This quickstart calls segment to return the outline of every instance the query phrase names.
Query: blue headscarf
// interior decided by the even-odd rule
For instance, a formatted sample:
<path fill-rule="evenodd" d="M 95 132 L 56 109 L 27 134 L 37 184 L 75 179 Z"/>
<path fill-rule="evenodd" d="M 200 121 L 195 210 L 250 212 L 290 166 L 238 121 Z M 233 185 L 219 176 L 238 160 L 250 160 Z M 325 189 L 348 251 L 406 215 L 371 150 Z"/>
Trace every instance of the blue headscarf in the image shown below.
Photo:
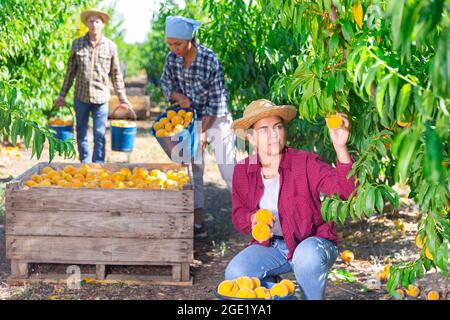
<path fill-rule="evenodd" d="M 166 38 L 172 38 L 186 40 L 192 40 L 194 37 L 195 31 L 200 28 L 201 22 L 179 16 L 168 16 L 166 19 L 166 23 L 165 32 Z"/>

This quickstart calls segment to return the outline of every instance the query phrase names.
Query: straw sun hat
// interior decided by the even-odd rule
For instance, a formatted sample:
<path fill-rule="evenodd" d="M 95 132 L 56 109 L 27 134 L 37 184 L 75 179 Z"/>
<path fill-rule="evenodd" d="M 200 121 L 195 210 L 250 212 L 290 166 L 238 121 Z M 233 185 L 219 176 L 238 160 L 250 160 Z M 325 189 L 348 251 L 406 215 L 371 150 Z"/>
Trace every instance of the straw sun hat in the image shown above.
<path fill-rule="evenodd" d="M 96 15 L 100 17 L 105 25 L 109 22 L 110 18 L 110 17 L 107 13 L 97 9 L 89 9 L 91 10 L 86 10 L 81 13 L 80 17 L 82 22 L 86 25 L 87 25 L 87 20 L 89 16 Z"/>
<path fill-rule="evenodd" d="M 248 129 L 252 127 L 256 122 L 264 118 L 275 116 L 279 117 L 286 123 L 290 122 L 296 115 L 296 108 L 291 105 L 276 105 L 272 102 L 268 100 L 263 99 L 259 99 L 252 102 L 248 105 L 244 111 L 243 117 L 234 121 L 232 125 L 232 129 L 234 130 L 236 135 L 244 139 Z"/>

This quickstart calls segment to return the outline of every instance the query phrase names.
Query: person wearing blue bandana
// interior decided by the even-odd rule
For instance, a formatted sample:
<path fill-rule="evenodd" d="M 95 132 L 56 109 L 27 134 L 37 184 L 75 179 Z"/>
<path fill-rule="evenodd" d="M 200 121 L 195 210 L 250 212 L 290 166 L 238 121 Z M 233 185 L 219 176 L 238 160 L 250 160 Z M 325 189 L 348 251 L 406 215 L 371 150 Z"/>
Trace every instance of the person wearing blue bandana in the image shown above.
<path fill-rule="evenodd" d="M 167 99 L 183 108 L 194 108 L 201 122 L 200 131 L 200 161 L 193 161 L 192 166 L 194 185 L 194 229 L 196 237 L 202 237 L 206 236 L 203 220 L 204 192 L 203 182 L 204 166 L 203 156 L 206 145 L 209 144 L 213 151 L 222 176 L 231 192 L 233 170 L 236 161 L 235 154 L 235 144 L 236 138 L 231 128 L 232 118 L 228 108 L 229 98 L 225 85 L 224 76 L 220 62 L 212 50 L 198 43 L 195 38 L 196 31 L 200 28 L 202 22 L 179 16 L 167 16 L 165 30 L 166 41 L 170 51 L 167 55 L 161 80 L 162 91 Z"/>

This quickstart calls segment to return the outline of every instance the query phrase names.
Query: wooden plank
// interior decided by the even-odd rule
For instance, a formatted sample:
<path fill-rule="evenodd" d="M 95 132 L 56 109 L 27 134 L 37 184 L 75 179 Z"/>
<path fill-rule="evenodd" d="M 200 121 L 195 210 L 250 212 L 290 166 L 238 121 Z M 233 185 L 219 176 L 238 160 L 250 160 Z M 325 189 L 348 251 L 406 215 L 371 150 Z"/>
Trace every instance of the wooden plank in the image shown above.
<path fill-rule="evenodd" d="M 185 281 L 173 281 L 171 276 L 148 276 L 111 274 L 104 279 L 94 283 L 105 285 L 121 284 L 132 285 L 157 285 L 180 286 L 193 286 L 193 279 L 192 277 Z M 8 285 L 16 286 L 18 285 L 43 283 L 50 284 L 67 284 L 68 276 L 67 274 L 53 274 L 43 275 L 41 274 L 37 275 L 35 274 L 26 279 L 10 277 L 6 281 Z M 95 279 L 95 274 L 83 274 L 79 277 L 82 280 L 86 278 Z"/>
<path fill-rule="evenodd" d="M 96 267 L 96 279 L 100 280 L 104 280 L 106 277 L 106 266 L 103 264 L 97 264 Z"/>
<path fill-rule="evenodd" d="M 22 181 L 26 178 L 33 175 L 33 174 L 37 174 L 44 165 L 45 164 L 44 162 L 40 162 L 29 169 L 9 182 L 10 183 L 17 182 L 17 181 L 21 182 Z"/>
<path fill-rule="evenodd" d="M 18 260 L 12 259 L 14 260 L 11 260 L 11 275 L 17 278 L 27 278 L 29 275 L 29 264 L 26 262 Z"/>
<path fill-rule="evenodd" d="M 191 278 L 190 273 L 190 264 L 188 263 L 181 263 L 181 281 L 187 281 Z"/>
<path fill-rule="evenodd" d="M 173 281 L 171 276 L 145 276 L 123 275 L 109 275 L 105 281 L 112 283 L 121 283 L 119 282 L 125 283 L 131 285 L 156 284 L 161 285 L 188 286 L 192 286 L 193 282 L 193 277 L 185 281 Z"/>
<path fill-rule="evenodd" d="M 16 190 L 22 187 L 22 183 L 25 181 L 30 179 L 32 175 L 37 174 L 38 174 L 41 169 L 45 164 L 46 163 L 42 162 L 35 165 L 29 169 L 6 184 L 6 196 L 8 196 L 8 191 Z"/>
<path fill-rule="evenodd" d="M 181 264 L 176 264 L 172 265 L 172 279 L 175 281 L 181 281 Z"/>
<path fill-rule="evenodd" d="M 130 261 L 142 263 L 146 261 L 159 262 L 166 264 L 170 264 L 180 262 L 193 262 L 193 239 L 142 239 L 112 238 L 69 237 L 31 236 L 6 236 L 6 258 L 14 260 L 37 261 L 44 263 L 51 261 L 61 263 L 65 263 L 69 261 L 76 261 L 80 264 L 84 264 L 94 260 L 96 264 L 110 264 L 110 262 L 122 262 L 125 264 Z"/>
<path fill-rule="evenodd" d="M 94 212 L 100 210 L 114 212 L 130 212 L 141 213 L 145 212 L 154 213 L 184 213 L 193 212 L 193 190 L 158 190 L 136 189 L 95 189 L 73 188 L 69 190 L 64 188 L 33 188 L 21 190 L 11 191 L 7 200 L 11 206 L 11 209 L 22 211 L 48 210 L 49 211 L 75 211 Z"/>
<path fill-rule="evenodd" d="M 101 238 L 114 236 L 116 238 L 193 238 L 193 213 L 157 213 L 107 212 L 103 211 L 91 212 L 67 211 L 40 209 L 41 210 L 27 211 L 8 210 L 6 213 L 6 227 L 5 231 L 6 235 L 41 236 L 73 236 L 96 237 Z M 39 223 L 36 222 L 37 216 Z"/>
<path fill-rule="evenodd" d="M 32 274 L 27 278 L 17 278 L 12 275 L 8 277 L 6 283 L 13 286 L 19 285 L 30 284 L 44 283 L 51 284 L 68 284 L 69 277 L 71 277 L 71 274 Z M 90 279 L 95 279 L 96 275 L 94 274 L 80 274 L 80 281 L 87 278 Z M 78 282 L 74 283 L 71 280 L 70 282 L 72 285 Z"/>
<path fill-rule="evenodd" d="M 151 266 L 166 267 L 171 266 L 174 264 L 179 264 L 179 262 L 168 262 L 160 261 L 162 262 L 148 261 L 138 261 L 140 262 L 132 261 L 112 261 L 90 260 L 79 261 L 73 260 L 66 260 L 62 262 L 56 259 L 49 259 L 45 261 L 45 262 L 39 259 L 31 259 L 26 261 L 29 264 L 54 264 L 75 265 L 82 266 L 103 264 L 109 266 Z M 189 261 L 185 263 L 190 264 Z"/>

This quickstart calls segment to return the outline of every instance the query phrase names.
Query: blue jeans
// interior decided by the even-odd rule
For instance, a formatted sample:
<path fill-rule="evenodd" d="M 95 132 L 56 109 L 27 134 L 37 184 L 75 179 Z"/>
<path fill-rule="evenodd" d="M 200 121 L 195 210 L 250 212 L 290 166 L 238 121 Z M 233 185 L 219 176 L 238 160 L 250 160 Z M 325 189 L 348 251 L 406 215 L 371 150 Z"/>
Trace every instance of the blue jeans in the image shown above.
<path fill-rule="evenodd" d="M 75 99 L 74 103 L 76 118 L 77 146 L 78 145 L 79 158 L 82 163 L 87 163 L 91 162 L 90 158 L 89 145 L 87 135 L 89 118 L 91 111 L 93 118 L 93 125 L 94 147 L 92 157 L 92 162 L 97 163 L 103 163 L 105 159 L 105 139 L 106 125 L 108 117 L 108 112 L 109 110 L 107 102 L 103 104 L 97 104 L 85 103 Z"/>
<path fill-rule="evenodd" d="M 284 240 L 276 239 L 272 241 L 271 246 L 267 247 L 256 244 L 251 245 L 236 255 L 229 263 L 225 271 L 225 279 L 230 280 L 243 276 L 256 277 L 263 280 L 273 282 L 275 276 L 293 271 L 303 294 L 304 299 L 309 300 L 320 300 L 324 298 L 327 277 L 327 273 L 335 261 L 338 255 L 338 250 L 335 244 L 328 240 L 318 237 L 309 237 L 296 246 L 291 262 L 287 258 L 288 254 L 288 250 Z"/>

